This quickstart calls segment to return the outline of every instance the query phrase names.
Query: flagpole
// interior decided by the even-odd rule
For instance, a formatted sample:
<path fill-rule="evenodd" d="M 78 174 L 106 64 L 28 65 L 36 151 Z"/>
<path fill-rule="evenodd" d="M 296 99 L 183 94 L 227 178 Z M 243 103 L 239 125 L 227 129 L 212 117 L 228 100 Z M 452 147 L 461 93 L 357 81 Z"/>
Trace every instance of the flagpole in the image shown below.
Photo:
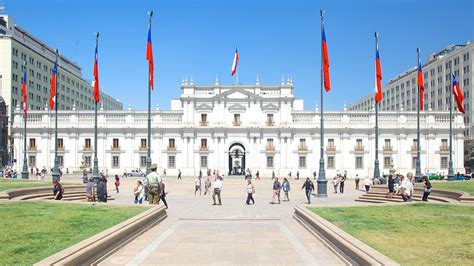
<path fill-rule="evenodd" d="M 421 146 L 420 139 L 420 107 L 421 97 L 420 93 L 421 89 L 420 90 L 420 86 L 418 83 L 418 88 L 417 107 L 418 105 L 417 112 L 417 152 L 416 165 L 415 180 L 417 181 L 421 180 L 422 177 L 420 164 L 420 150 Z M 417 48 L 417 53 L 418 59 L 417 64 L 421 64 L 420 59 L 420 50 L 421 49 Z M 420 74 L 423 75 L 423 73 Z"/>
<path fill-rule="evenodd" d="M 22 179 L 29 179 L 29 177 L 27 165 L 27 118 L 27 111 L 28 107 L 27 105 L 27 101 L 23 101 L 24 125 L 24 151 L 23 166 L 21 174 L 22 175 Z M 26 99 L 28 98 L 27 89 L 26 91 L 27 86 L 27 82 L 25 78 L 23 81 L 25 85 L 25 89 L 24 92 Z M 24 62 L 24 68 L 25 74 L 27 71 L 27 64 L 25 60 Z M 23 76 L 26 77 L 26 75 Z"/>
<path fill-rule="evenodd" d="M 149 76 L 148 81 L 148 119 L 147 124 L 148 122 L 147 129 L 147 149 L 146 168 L 146 172 L 147 176 L 151 171 L 151 82 L 150 78 L 151 78 L 150 74 L 151 68 L 150 70 L 150 65 L 149 63 L 149 67 L 148 76 Z M 149 29 L 151 33 L 151 26 L 153 11 L 149 11 L 148 13 L 149 17 Z"/>
<path fill-rule="evenodd" d="M 454 178 L 454 174 L 452 156 L 452 128 L 453 110 L 452 106 L 453 86 L 453 78 L 451 61 L 449 62 L 450 74 L 450 94 L 449 100 L 450 106 L 450 117 L 449 121 L 450 121 L 449 141 L 449 156 L 448 175 L 448 180 L 453 180 Z"/>
<path fill-rule="evenodd" d="M 375 99 L 375 149 L 375 153 L 374 172 L 374 178 L 378 178 L 380 177 L 380 173 L 378 155 L 378 142 L 379 138 L 378 119 L 378 108 L 379 102 L 378 104 L 377 99 Z M 375 32 L 375 48 L 377 54 L 378 42 L 378 34 L 379 33 Z M 377 74 L 376 72 L 376 88 L 378 94 Z M 377 60 L 376 63 L 377 65 Z"/>
<path fill-rule="evenodd" d="M 322 46 L 321 48 L 321 65 L 320 76 L 321 80 L 320 87 L 320 101 L 321 106 L 320 115 L 320 165 L 318 177 L 317 182 L 317 197 L 327 197 L 327 181 L 325 172 L 324 149 L 324 123 L 323 100 L 323 61 Z M 324 19 L 324 11 L 320 9 L 321 32 L 321 37 L 322 35 Z"/>
<path fill-rule="evenodd" d="M 59 78 L 59 52 L 57 48 L 56 50 L 56 63 L 57 61 L 56 70 L 56 85 L 54 102 L 55 116 L 55 132 L 54 130 L 55 137 L 55 141 L 54 160 L 54 164 L 52 174 L 52 179 L 53 183 L 59 181 L 60 181 L 60 176 L 58 163 L 59 165 L 58 156 L 58 102 L 59 96 L 58 98 L 59 92 L 58 82 Z"/>
<path fill-rule="evenodd" d="M 94 118 L 95 116 L 94 125 L 94 157 L 93 166 L 92 177 L 96 185 L 99 181 L 100 177 L 98 165 L 98 154 L 97 149 L 98 143 L 97 145 L 98 139 L 98 102 L 95 96 L 95 88 L 94 89 Z M 98 56 L 98 46 L 99 32 L 97 32 L 96 35 L 96 40 L 97 58 Z M 96 78 L 97 77 L 94 77 L 95 81 L 93 82 L 99 82 Z M 95 83 L 94 83 L 94 87 L 95 87 Z"/>

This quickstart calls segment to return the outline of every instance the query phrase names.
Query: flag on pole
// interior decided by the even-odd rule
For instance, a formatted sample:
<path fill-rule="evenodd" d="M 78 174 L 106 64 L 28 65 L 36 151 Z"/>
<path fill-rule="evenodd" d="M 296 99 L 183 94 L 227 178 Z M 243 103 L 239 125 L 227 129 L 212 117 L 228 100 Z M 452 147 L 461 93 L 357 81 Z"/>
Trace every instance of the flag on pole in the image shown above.
<path fill-rule="evenodd" d="M 27 115 L 27 111 L 28 107 L 27 102 L 27 78 L 26 80 L 27 75 L 26 73 L 27 69 L 25 65 L 24 75 L 22 81 L 22 88 L 23 104 L 23 108 L 25 116 Z"/>
<path fill-rule="evenodd" d="M 421 61 L 419 58 L 418 65 L 418 85 L 420 89 L 419 91 L 420 95 L 419 94 L 420 102 L 419 100 L 420 106 L 419 105 L 420 110 L 423 110 L 424 108 L 424 89 L 423 72 L 421 62 Z"/>
<path fill-rule="evenodd" d="M 51 85 L 51 92 L 49 101 L 50 109 L 51 110 L 53 110 L 55 108 L 56 94 L 56 90 L 57 66 L 57 59 L 56 59 L 52 72 L 51 82 L 50 87 Z"/>
<path fill-rule="evenodd" d="M 231 72 L 231 76 L 232 76 L 236 73 L 238 64 L 238 61 L 239 57 L 237 48 L 236 48 L 233 62 Z"/>
<path fill-rule="evenodd" d="M 93 73 L 94 77 L 94 100 L 97 104 L 100 100 L 99 83 L 98 62 L 98 46 L 96 42 L 95 54 L 94 61 Z"/>
<path fill-rule="evenodd" d="M 325 33 L 324 29 L 324 25 L 322 29 L 322 51 L 323 69 L 324 85 L 326 92 L 329 92 L 330 90 L 330 85 L 329 66 L 329 60 L 328 51 Z"/>
<path fill-rule="evenodd" d="M 458 108 L 459 111 L 464 114 L 465 112 L 463 107 L 463 103 L 464 97 L 463 93 L 458 83 L 454 74 L 451 76 L 453 77 L 452 90 L 453 94 L 457 104 Z"/>
<path fill-rule="evenodd" d="M 154 70 L 153 55 L 152 50 L 151 31 L 151 24 L 149 24 L 149 28 L 148 35 L 147 44 L 146 59 L 148 60 L 149 64 L 149 85 L 153 91 L 154 87 Z"/>
<path fill-rule="evenodd" d="M 375 93 L 376 91 L 375 99 L 377 103 L 381 102 L 382 98 L 382 84 L 381 86 L 382 75 L 380 59 L 378 45 L 378 43 L 377 42 L 376 49 L 376 84 Z"/>

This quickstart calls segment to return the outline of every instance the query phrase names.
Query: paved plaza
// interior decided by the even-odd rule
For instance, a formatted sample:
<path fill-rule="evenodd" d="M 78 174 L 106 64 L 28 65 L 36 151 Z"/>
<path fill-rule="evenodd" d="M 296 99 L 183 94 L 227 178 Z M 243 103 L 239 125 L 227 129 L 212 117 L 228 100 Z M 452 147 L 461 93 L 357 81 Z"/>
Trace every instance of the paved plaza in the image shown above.
<path fill-rule="evenodd" d="M 246 182 L 243 178 L 224 178 L 222 193 L 223 206 L 213 206 L 211 194 L 194 196 L 194 178 L 189 177 L 179 181 L 174 177 L 164 177 L 166 189 L 169 193 L 167 199 L 169 205 L 168 218 L 161 223 L 129 243 L 102 262 L 101 265 L 148 265 L 165 264 L 184 265 L 195 264 L 228 265 L 243 264 L 250 265 L 337 265 L 347 263 L 328 246 L 301 226 L 293 217 L 293 210 L 296 205 L 307 203 L 304 193 L 301 189 L 304 179 L 291 180 L 290 202 L 284 201 L 279 204 L 270 204 L 272 193 L 272 182 L 269 177 L 254 182 L 256 193 L 254 197 L 257 204 L 248 206 L 245 204 L 246 194 L 244 190 Z M 327 198 L 312 198 L 314 206 L 355 205 L 354 199 L 363 193 L 354 189 L 354 184 L 351 179 L 346 186 L 346 194 L 333 194 L 330 189 Z M 109 182 L 108 190 L 115 199 L 107 204 L 133 204 L 132 189 L 138 178 L 125 178 L 121 180 L 120 194 L 113 191 L 111 186 L 113 182 Z M 70 176 L 62 180 L 71 180 Z"/>

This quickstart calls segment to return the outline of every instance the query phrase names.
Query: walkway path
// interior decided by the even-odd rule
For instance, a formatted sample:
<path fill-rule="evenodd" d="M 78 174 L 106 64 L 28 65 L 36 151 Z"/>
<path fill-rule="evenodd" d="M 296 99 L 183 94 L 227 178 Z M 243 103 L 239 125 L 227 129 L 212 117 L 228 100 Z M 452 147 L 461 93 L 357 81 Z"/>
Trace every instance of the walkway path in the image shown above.
<path fill-rule="evenodd" d="M 151 265 L 162 264 L 187 265 L 191 264 L 222 265 L 248 264 L 259 265 L 341 265 L 346 263 L 328 247 L 307 231 L 292 218 L 294 205 L 305 203 L 305 197 L 301 187 L 303 179 L 291 181 L 292 189 L 289 202 L 284 201 L 280 204 L 271 204 L 271 180 L 267 179 L 254 182 L 256 188 L 255 205 L 247 206 L 245 202 L 246 195 L 244 191 L 245 183 L 242 179 L 225 179 L 222 192 L 223 206 L 212 206 L 212 199 L 210 195 L 193 195 L 194 178 L 185 178 L 179 181 L 172 177 L 165 177 L 168 194 L 167 198 L 169 206 L 167 219 L 125 246 L 101 263 L 101 265 Z M 316 206 L 345 205 L 355 205 L 354 199 L 362 193 L 354 190 L 352 182 L 344 195 L 329 193 L 328 198 L 312 198 Z M 121 192 L 117 195 L 113 194 L 116 203 L 128 203 L 132 201 L 132 187 L 137 178 L 122 179 Z"/>

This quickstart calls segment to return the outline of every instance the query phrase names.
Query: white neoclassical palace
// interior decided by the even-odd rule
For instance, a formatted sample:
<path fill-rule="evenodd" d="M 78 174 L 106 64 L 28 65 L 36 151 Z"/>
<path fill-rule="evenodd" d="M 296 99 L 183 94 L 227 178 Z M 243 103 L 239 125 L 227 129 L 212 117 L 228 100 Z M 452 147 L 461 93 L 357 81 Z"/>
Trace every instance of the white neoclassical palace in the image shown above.
<path fill-rule="evenodd" d="M 217 82 L 212 85 L 197 85 L 183 81 L 180 98 L 171 101 L 171 110 L 152 110 L 152 132 L 151 151 L 152 161 L 157 163 L 162 170 L 166 169 L 168 175 L 175 175 L 179 168 L 183 175 L 197 175 L 201 169 L 204 174 L 207 169 L 217 169 L 226 175 L 247 168 L 268 176 L 274 171 L 276 175 L 287 176 L 291 171 L 294 176 L 298 170 L 301 177 L 311 176 L 319 168 L 320 150 L 320 111 L 303 109 L 303 100 L 294 98 L 294 88 L 291 80 L 278 85 L 260 85 L 258 81 L 252 85 L 222 85 Z M 375 113 L 371 111 L 349 111 L 325 111 L 325 136 L 324 155 L 328 176 L 332 177 L 339 170 L 347 170 L 350 176 L 372 176 L 375 156 Z M 147 111 L 135 111 L 130 109 L 121 111 L 100 110 L 98 116 L 98 157 L 100 170 L 107 168 L 110 173 L 121 173 L 125 170 L 140 168 L 145 169 L 147 142 Z M 392 163 L 397 172 L 414 171 L 416 151 L 416 112 L 398 111 L 382 111 L 379 115 L 379 157 L 381 172 L 388 173 Z M 88 111 L 66 110 L 58 113 L 59 135 L 58 145 L 60 166 L 70 172 L 92 167 L 93 156 L 94 112 Z M 421 168 L 423 172 L 447 172 L 449 153 L 449 113 L 429 110 L 421 114 Z M 54 158 L 54 113 L 47 111 L 30 111 L 28 117 L 27 145 L 29 166 L 52 168 Z M 463 172 L 463 135 L 464 125 L 462 116 L 456 115 L 454 121 L 453 154 L 454 170 Z M 21 169 L 23 154 L 23 114 L 17 109 L 14 120 L 14 153 L 17 169 Z"/>

